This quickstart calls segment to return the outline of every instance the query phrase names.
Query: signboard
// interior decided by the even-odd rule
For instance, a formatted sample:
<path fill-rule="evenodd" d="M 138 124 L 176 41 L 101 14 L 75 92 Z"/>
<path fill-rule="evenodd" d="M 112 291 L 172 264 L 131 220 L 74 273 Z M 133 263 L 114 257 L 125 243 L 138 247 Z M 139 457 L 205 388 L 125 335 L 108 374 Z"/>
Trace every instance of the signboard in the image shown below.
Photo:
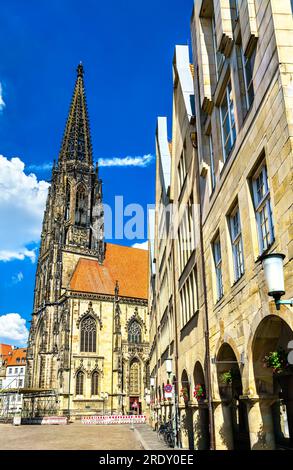
<path fill-rule="evenodd" d="M 83 416 L 81 419 L 82 424 L 86 424 L 88 425 L 92 424 L 96 425 L 100 425 L 123 424 L 131 424 L 146 423 L 146 415 L 98 415 L 96 416 Z"/>
<path fill-rule="evenodd" d="M 173 392 L 173 386 L 170 384 L 166 384 L 164 388 L 165 394 L 165 398 L 172 398 Z"/>

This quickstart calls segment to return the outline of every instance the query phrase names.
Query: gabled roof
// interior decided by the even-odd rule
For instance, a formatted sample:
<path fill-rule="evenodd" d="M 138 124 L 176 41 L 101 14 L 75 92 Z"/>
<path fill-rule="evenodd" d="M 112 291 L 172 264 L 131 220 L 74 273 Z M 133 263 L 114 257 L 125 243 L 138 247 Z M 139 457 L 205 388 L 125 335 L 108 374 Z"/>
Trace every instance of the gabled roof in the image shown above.
<path fill-rule="evenodd" d="M 107 242 L 106 247 L 105 259 L 102 265 L 95 260 L 84 258 L 80 258 L 70 281 L 69 288 L 73 291 L 114 295 L 116 279 L 119 284 L 119 296 L 126 297 L 144 299 L 148 299 L 148 277 L 149 273 L 148 250 L 145 250 L 108 243 Z"/>
<path fill-rule="evenodd" d="M 7 361 L 7 367 L 12 366 L 24 366 L 26 363 L 26 355 L 27 349 L 25 348 L 18 348 L 13 350 Z"/>

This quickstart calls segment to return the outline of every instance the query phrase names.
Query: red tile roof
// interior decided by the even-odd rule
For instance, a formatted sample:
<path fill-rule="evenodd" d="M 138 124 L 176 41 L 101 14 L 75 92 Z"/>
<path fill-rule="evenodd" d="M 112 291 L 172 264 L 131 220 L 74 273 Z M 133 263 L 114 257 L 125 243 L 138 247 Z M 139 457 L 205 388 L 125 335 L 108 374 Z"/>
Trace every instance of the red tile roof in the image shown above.
<path fill-rule="evenodd" d="M 16 366 L 25 365 L 26 363 L 26 355 L 27 349 L 25 348 L 18 348 L 13 350 L 7 361 L 7 366 Z"/>
<path fill-rule="evenodd" d="M 115 283 L 118 279 L 119 287 L 119 296 L 126 297 L 148 299 L 148 272 L 149 268 L 148 257 L 148 250 L 144 250 L 115 244 L 107 243 L 104 263 L 101 266 L 98 261 L 84 258 L 80 258 L 70 281 L 70 289 L 74 291 L 114 295 Z"/>
<path fill-rule="evenodd" d="M 2 343 L 0 343 L 0 366 L 7 361 L 9 357 L 12 353 L 13 349 L 11 345 L 6 344 Z"/>

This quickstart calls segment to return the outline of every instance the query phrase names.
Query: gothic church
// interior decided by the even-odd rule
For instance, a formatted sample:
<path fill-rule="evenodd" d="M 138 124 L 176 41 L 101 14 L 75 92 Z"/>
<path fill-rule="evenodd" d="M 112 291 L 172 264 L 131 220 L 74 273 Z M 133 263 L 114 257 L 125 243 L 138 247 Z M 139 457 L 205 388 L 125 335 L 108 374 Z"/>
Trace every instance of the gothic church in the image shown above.
<path fill-rule="evenodd" d="M 104 232 L 102 184 L 98 174 L 98 166 L 94 166 L 84 86 L 83 67 L 80 63 L 77 69 L 77 78 L 58 161 L 53 167 L 51 184 L 47 199 L 42 229 L 40 250 L 35 283 L 34 304 L 28 346 L 28 361 L 26 385 L 29 389 L 40 391 L 52 390 L 56 393 L 59 414 L 75 416 L 105 413 L 126 413 L 133 409 L 133 403 L 137 402 L 136 412 L 142 412 L 146 409 L 145 391 L 148 387 L 149 332 L 147 299 L 148 295 L 148 251 L 104 242 Z"/>

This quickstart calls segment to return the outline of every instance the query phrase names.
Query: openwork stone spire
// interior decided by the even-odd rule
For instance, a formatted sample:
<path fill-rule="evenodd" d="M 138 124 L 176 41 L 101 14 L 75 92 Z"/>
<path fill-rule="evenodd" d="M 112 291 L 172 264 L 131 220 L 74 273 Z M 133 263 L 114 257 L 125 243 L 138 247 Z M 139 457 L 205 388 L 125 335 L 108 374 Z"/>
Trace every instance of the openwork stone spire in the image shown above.
<path fill-rule="evenodd" d="M 82 63 L 80 63 L 77 68 L 77 77 L 68 117 L 59 156 L 59 162 L 80 162 L 92 165 L 92 149 L 90 133 L 88 116 L 83 76 L 84 72 Z"/>

